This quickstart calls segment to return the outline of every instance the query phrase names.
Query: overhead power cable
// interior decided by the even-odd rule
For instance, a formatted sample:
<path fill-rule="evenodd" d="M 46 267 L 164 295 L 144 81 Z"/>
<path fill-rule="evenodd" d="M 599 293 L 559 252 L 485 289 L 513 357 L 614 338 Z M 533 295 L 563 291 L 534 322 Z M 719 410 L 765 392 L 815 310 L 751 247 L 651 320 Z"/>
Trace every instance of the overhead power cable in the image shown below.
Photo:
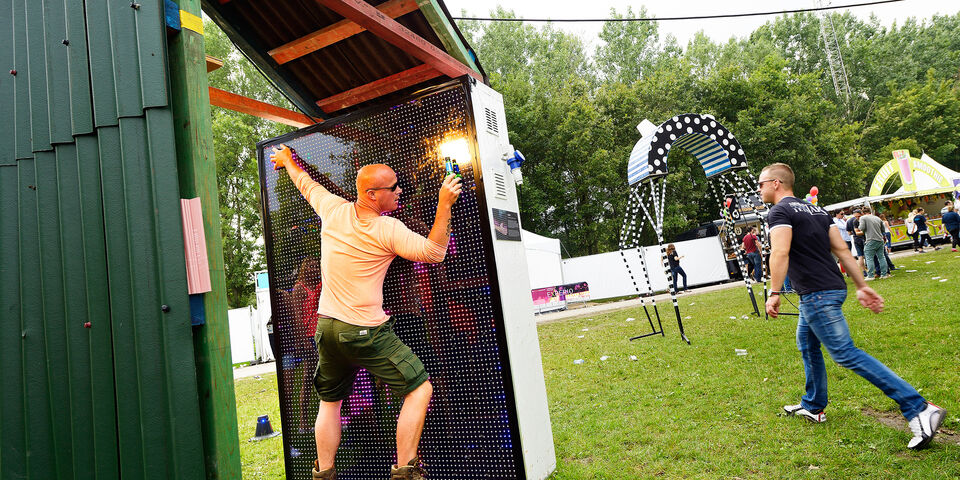
<path fill-rule="evenodd" d="M 455 20 L 468 20 L 498 22 L 550 22 L 563 23 L 586 22 L 652 22 L 715 19 L 760 16 L 767 16 L 806 12 L 815 12 L 869 6 L 901 2 L 905 0 L 878 0 L 876 1 L 842 5 L 806 8 L 776 11 L 754 12 L 709 15 L 664 17 L 615 18 L 577 18 L 573 19 L 529 18 L 504 18 L 482 17 L 451 17 Z"/>

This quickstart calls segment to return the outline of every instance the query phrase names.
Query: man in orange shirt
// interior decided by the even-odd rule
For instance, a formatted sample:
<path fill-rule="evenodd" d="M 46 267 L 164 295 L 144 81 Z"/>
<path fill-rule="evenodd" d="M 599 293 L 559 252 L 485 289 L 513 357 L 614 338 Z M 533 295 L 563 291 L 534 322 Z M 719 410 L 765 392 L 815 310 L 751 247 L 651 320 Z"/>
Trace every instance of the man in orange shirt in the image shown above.
<path fill-rule="evenodd" d="M 318 312 L 319 316 L 315 337 L 319 359 L 314 383 L 321 401 L 315 427 L 318 457 L 313 468 L 313 479 L 335 480 L 334 462 L 341 435 L 340 411 L 342 400 L 350 395 L 358 368 L 364 368 L 405 398 L 397 422 L 397 464 L 391 468 L 391 478 L 396 480 L 424 478 L 425 472 L 417 454 L 417 449 L 424 424 L 427 407 L 432 394 L 432 385 L 421 361 L 392 331 L 393 320 L 383 312 L 383 282 L 390 264 L 396 255 L 417 262 L 439 263 L 444 259 L 451 231 L 451 209 L 461 193 L 460 179 L 450 174 L 445 178 L 439 192 L 438 204 L 434 225 L 426 238 L 411 231 L 400 220 L 380 214 L 398 209 L 398 199 L 401 192 L 395 171 L 383 164 L 366 165 L 358 171 L 356 182 L 358 200 L 352 203 L 332 193 L 311 178 L 293 159 L 291 149 L 279 144 L 270 156 L 275 169 L 285 168 L 290 178 L 321 219 L 321 269 L 324 285 L 320 296 Z"/>

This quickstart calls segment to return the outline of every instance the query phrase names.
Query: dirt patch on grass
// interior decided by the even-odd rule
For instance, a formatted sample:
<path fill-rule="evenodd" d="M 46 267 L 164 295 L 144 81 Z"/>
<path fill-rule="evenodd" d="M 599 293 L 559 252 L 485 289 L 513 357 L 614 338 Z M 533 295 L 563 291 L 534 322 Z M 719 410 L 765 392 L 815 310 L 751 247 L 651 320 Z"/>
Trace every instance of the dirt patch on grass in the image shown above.
<path fill-rule="evenodd" d="M 886 426 L 910 433 L 908 426 L 902 415 L 896 412 L 884 412 L 876 410 L 872 408 L 864 408 L 860 411 L 865 415 L 874 418 Z M 953 430 L 941 427 L 933 441 L 937 443 L 960 445 L 960 434 Z"/>
<path fill-rule="evenodd" d="M 578 463 L 584 465 L 591 465 L 594 461 L 594 456 L 588 456 L 580 458 L 572 457 L 567 457 L 563 460 L 568 463 Z"/>

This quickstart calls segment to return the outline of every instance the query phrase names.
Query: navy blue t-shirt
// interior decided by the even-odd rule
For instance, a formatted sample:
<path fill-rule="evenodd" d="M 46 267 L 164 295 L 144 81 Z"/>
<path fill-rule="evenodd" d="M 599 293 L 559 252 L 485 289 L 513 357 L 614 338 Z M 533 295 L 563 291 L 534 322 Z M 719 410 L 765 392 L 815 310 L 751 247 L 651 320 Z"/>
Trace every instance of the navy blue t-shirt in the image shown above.
<path fill-rule="evenodd" d="M 828 290 L 846 290 L 846 283 L 830 251 L 829 229 L 835 226 L 829 213 L 824 209 L 794 197 L 785 197 L 770 209 L 767 218 L 768 225 L 771 231 L 780 228 L 792 228 L 792 238 L 789 259 L 788 275 L 793 289 L 802 295 L 817 291 Z"/>
<path fill-rule="evenodd" d="M 926 223 L 926 217 L 923 215 L 918 215 L 914 218 L 914 222 L 917 227 L 917 232 L 924 232 L 928 230 Z"/>

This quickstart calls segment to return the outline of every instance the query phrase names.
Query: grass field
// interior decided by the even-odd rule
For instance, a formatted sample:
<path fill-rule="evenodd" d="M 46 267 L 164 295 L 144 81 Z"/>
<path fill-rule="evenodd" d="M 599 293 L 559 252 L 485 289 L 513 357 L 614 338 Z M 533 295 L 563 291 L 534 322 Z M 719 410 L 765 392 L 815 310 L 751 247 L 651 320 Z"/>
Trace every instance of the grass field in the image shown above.
<path fill-rule="evenodd" d="M 858 376 L 827 361 L 831 400 L 826 423 L 817 425 L 779 414 L 782 404 L 797 402 L 803 387 L 803 372 L 794 337 L 796 316 L 765 320 L 751 315 L 749 302 L 743 288 L 679 297 L 685 328 L 692 345 L 681 342 L 669 302 L 660 305 L 667 335 L 628 342 L 628 336 L 649 331 L 642 309 L 632 309 L 539 325 L 539 330 L 558 464 L 553 479 L 723 478 L 730 479 L 837 478 L 960 478 L 960 338 L 960 257 L 946 251 L 900 258 L 894 278 L 871 282 L 886 300 L 886 310 L 877 316 L 860 307 L 851 296 L 844 307 L 855 343 L 915 386 L 925 397 L 948 410 L 948 417 L 932 447 L 916 452 L 905 449 L 910 435 L 895 403 Z M 256 415 L 266 413 L 278 420 L 275 375 L 236 382 L 241 439 L 252 437 Z M 282 478 L 280 438 L 241 445 L 244 478 Z M 737 356 L 734 349 L 745 349 L 749 354 Z M 784 311 L 796 310 L 785 302 Z"/>

